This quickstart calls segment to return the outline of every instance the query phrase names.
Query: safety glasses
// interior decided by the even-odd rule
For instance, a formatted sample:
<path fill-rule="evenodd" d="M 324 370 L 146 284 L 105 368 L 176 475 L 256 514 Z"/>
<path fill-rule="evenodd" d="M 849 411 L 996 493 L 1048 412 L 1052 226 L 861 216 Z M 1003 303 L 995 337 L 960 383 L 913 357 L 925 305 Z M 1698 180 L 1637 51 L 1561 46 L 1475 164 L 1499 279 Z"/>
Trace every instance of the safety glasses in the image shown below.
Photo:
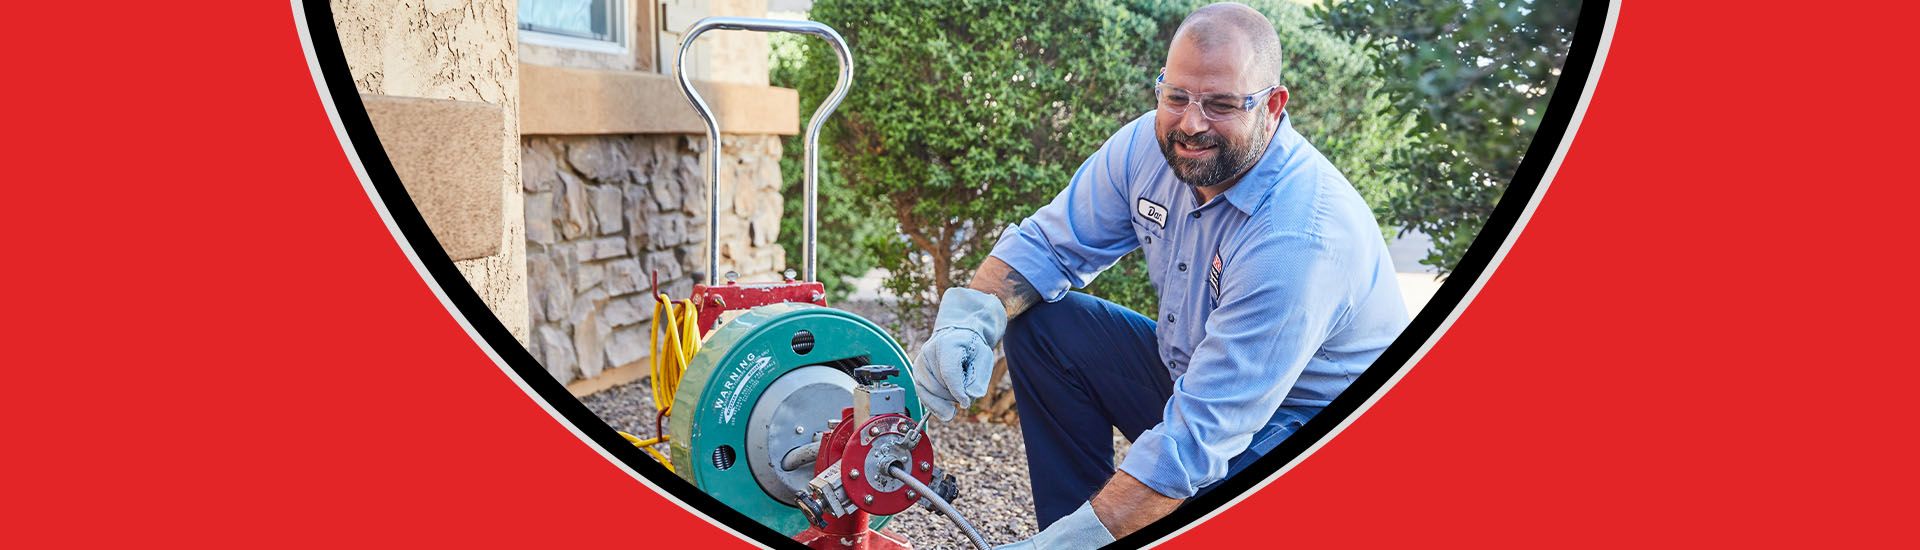
<path fill-rule="evenodd" d="M 1189 107 L 1196 103 L 1200 105 L 1202 115 L 1206 120 L 1217 122 L 1229 120 L 1251 111 L 1277 90 L 1279 86 L 1275 85 L 1254 93 L 1244 95 L 1221 93 L 1198 93 L 1165 84 L 1163 69 L 1155 79 L 1154 92 L 1158 106 L 1173 115 L 1183 116 Z"/>

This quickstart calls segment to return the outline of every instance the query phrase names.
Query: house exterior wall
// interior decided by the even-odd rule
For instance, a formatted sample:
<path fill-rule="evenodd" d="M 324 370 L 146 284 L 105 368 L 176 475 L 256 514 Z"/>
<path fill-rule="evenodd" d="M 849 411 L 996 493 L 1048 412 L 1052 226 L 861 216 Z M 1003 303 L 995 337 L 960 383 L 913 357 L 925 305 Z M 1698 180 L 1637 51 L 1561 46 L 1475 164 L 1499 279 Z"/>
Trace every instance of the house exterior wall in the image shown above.
<path fill-rule="evenodd" d="M 503 197 L 499 254 L 455 262 L 459 270 L 493 312 L 522 343 L 527 343 L 528 327 L 524 219 L 520 190 L 519 95 L 515 0 L 476 2 L 453 0 L 336 0 L 331 6 L 343 49 L 359 93 L 365 94 L 479 102 L 499 107 L 505 122 L 498 138 L 504 160 L 495 172 Z"/>
<path fill-rule="evenodd" d="M 555 378 L 580 394 L 644 376 L 651 352 L 652 284 L 657 274 L 660 292 L 676 300 L 690 297 L 693 285 L 707 278 L 707 186 L 703 156 L 710 147 L 700 125 L 681 125 L 694 111 L 676 87 L 659 90 L 660 74 L 671 75 L 681 32 L 699 18 L 712 15 L 765 16 L 765 0 L 665 0 L 642 19 L 656 18 L 657 27 L 637 29 L 636 38 L 651 35 L 663 61 L 649 68 L 641 57 L 628 69 L 581 56 L 558 55 L 542 47 L 522 50 L 525 96 L 542 98 L 525 109 L 541 122 L 520 139 L 528 269 L 530 350 Z M 708 89 L 722 117 L 719 236 L 719 270 L 738 272 L 741 281 L 774 281 L 786 267 L 785 251 L 776 243 L 781 213 L 781 137 L 798 131 L 796 94 L 768 86 L 768 47 L 766 34 L 717 30 L 702 36 L 689 57 L 689 76 L 697 82 L 726 84 L 723 90 Z M 773 114 L 752 116 L 757 108 Z"/>
<path fill-rule="evenodd" d="M 704 136 L 672 134 L 633 134 L 604 136 L 526 136 L 522 149 L 533 342 L 529 350 L 562 383 L 594 378 L 611 368 L 639 365 L 650 356 L 650 326 L 655 302 L 650 289 L 656 274 L 660 292 L 679 300 L 690 296 L 693 285 L 706 277 L 707 193 L 701 156 L 706 147 Z M 738 271 L 742 281 L 774 280 L 785 265 L 784 250 L 775 244 L 781 208 L 778 135 L 723 136 L 725 161 L 721 172 L 720 269 Z"/>
<path fill-rule="evenodd" d="M 339 0 L 331 6 L 357 89 L 366 97 L 423 98 L 497 107 L 504 122 L 497 138 L 505 159 L 496 169 L 502 225 L 483 229 L 498 236 L 498 251 L 455 264 L 496 315 L 559 382 L 580 386 L 638 379 L 650 354 L 651 282 L 657 273 L 661 291 L 675 298 L 689 297 L 693 284 L 706 278 L 707 193 L 702 158 L 708 147 L 704 134 L 683 124 L 692 108 L 678 93 L 633 93 L 654 86 L 672 66 L 649 66 L 644 44 L 660 44 L 669 61 L 679 38 L 675 31 L 706 15 L 765 16 L 765 0 L 669 0 L 647 13 L 650 0 L 628 0 L 636 15 L 633 39 L 637 41 L 630 58 L 584 55 L 519 43 L 515 0 Z M 781 213 L 780 136 L 797 133 L 797 94 L 767 86 L 767 38 L 759 33 L 715 32 L 700 39 L 690 74 L 722 100 L 718 107 L 737 121 L 725 121 L 720 182 L 720 271 L 737 271 L 743 281 L 774 280 L 786 266 L 785 252 L 776 243 Z M 522 112 L 576 114 L 572 109 L 588 109 L 588 115 L 556 119 L 523 136 Z M 421 133 L 410 128 L 389 128 L 382 138 Z M 538 89 L 537 102 L 522 106 L 523 89 Z M 421 178 L 408 176 L 395 158 L 412 195 Z M 428 220 L 439 236 L 457 229 Z M 455 207 L 452 213 L 475 216 L 474 209 Z M 420 173 L 445 176 L 445 168 Z"/>

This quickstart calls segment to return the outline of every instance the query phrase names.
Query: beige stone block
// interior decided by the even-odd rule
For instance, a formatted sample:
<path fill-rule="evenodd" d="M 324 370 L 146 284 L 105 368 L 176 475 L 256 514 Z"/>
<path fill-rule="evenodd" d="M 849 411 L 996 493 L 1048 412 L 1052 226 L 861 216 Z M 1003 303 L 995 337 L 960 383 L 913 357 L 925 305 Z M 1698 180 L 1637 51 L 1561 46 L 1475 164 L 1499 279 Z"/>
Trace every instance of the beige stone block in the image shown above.
<path fill-rule="evenodd" d="M 562 171 L 560 175 L 562 184 L 562 192 L 560 196 L 562 217 L 559 223 L 560 234 L 566 239 L 580 238 L 588 233 L 589 223 L 590 201 L 584 181 L 570 172 Z"/>
<path fill-rule="evenodd" d="M 679 279 L 682 275 L 681 263 L 673 252 L 665 251 L 649 253 L 644 260 L 644 272 L 650 277 L 657 273 L 661 280 Z"/>
<path fill-rule="evenodd" d="M 643 271 L 637 258 L 627 257 L 614 260 L 607 265 L 606 287 L 609 294 L 617 296 L 642 292 L 650 286 L 649 276 Z"/>
<path fill-rule="evenodd" d="M 553 203 L 555 199 L 544 192 L 526 196 L 524 200 L 526 235 L 529 242 L 546 245 L 554 244 L 556 240 L 554 229 Z"/>
<path fill-rule="evenodd" d="M 604 235 L 611 235 L 620 232 L 624 229 L 624 219 L 622 210 L 623 196 L 621 187 L 613 185 L 595 186 L 592 191 L 593 211 L 599 234 Z"/>
<path fill-rule="evenodd" d="M 521 153 L 522 163 L 522 185 L 524 190 L 529 193 L 545 192 L 558 184 L 558 153 L 553 150 L 553 144 L 547 140 L 530 140 L 523 145 Z"/>
<path fill-rule="evenodd" d="M 626 183 L 632 164 L 626 153 L 626 148 L 619 137 L 594 136 L 583 139 L 571 139 L 566 149 L 566 159 L 571 166 L 582 175 L 596 184 L 613 184 Z"/>
<path fill-rule="evenodd" d="M 574 349 L 582 377 L 589 378 L 596 376 L 606 367 L 603 346 L 608 330 L 602 328 L 597 315 L 589 315 L 573 327 L 573 339 Z"/>
<path fill-rule="evenodd" d="M 689 223 L 682 215 L 669 213 L 645 214 L 644 231 L 640 231 L 636 225 L 636 242 L 644 245 L 645 249 L 665 249 L 681 245 L 689 241 L 693 236 L 689 234 Z"/>
<path fill-rule="evenodd" d="M 625 255 L 627 251 L 625 239 L 620 237 L 607 237 L 579 243 L 577 245 L 580 255 L 579 257 L 581 261 L 601 260 Z"/>
<path fill-rule="evenodd" d="M 574 283 L 573 287 L 576 292 L 584 292 L 600 284 L 606 276 L 606 269 L 603 265 L 596 263 L 584 263 L 579 265 L 574 274 Z"/>
<path fill-rule="evenodd" d="M 536 286 L 531 282 L 538 281 L 543 277 L 552 277 L 552 263 L 544 252 L 537 251 L 526 254 L 528 269 L 527 275 L 530 282 L 530 297 L 537 300 L 540 295 L 538 290 L 531 287 Z M 540 325 L 547 321 L 545 308 L 537 307 L 529 307 L 530 325 Z"/>
<path fill-rule="evenodd" d="M 573 294 L 569 280 L 577 266 L 573 247 L 553 247 L 548 253 L 538 256 L 541 261 L 536 263 L 533 256 L 529 256 L 528 284 L 533 307 L 543 309 L 542 317 L 548 320 L 565 323 L 571 316 L 570 306 Z"/>
<path fill-rule="evenodd" d="M 408 194 L 444 250 L 456 261 L 501 254 L 502 248 L 504 190 L 501 176 L 511 165 L 500 144 L 507 115 L 499 105 L 475 102 L 368 95 L 360 96 L 381 143 Z"/>
<path fill-rule="evenodd" d="M 535 357 L 555 379 L 564 384 L 576 379 L 574 347 L 565 333 L 555 326 L 539 326 L 536 332 L 532 352 Z"/>
<path fill-rule="evenodd" d="M 643 294 L 611 298 L 601 313 L 604 321 L 615 328 L 640 324 L 651 320 L 654 312 L 653 308 L 655 303 L 652 297 Z"/>
<path fill-rule="evenodd" d="M 650 351 L 649 338 L 651 334 L 647 327 L 629 327 L 612 332 L 608 337 L 605 343 L 605 349 L 608 366 L 613 367 L 618 367 L 636 363 L 647 357 Z"/>

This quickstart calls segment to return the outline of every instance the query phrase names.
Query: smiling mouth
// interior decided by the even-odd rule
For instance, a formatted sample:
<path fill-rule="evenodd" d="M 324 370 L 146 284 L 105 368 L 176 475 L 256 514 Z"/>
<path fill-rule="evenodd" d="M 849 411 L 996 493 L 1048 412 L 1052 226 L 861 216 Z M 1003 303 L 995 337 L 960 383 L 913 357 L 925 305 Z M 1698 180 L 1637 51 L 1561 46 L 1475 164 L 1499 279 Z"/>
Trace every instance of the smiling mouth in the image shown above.
<path fill-rule="evenodd" d="M 1198 146 L 1176 141 L 1174 145 L 1176 153 L 1183 157 L 1200 157 L 1210 155 L 1219 147 L 1216 145 L 1200 145 Z"/>

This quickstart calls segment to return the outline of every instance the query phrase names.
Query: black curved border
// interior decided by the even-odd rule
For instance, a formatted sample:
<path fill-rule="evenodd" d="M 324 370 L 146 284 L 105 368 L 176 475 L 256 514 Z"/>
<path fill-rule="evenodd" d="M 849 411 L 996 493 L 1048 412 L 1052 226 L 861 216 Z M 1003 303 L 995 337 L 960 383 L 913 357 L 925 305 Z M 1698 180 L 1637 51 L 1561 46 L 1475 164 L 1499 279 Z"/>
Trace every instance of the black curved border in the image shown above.
<path fill-rule="evenodd" d="M 357 92 L 338 37 L 329 0 L 301 1 L 315 57 L 341 124 L 388 213 L 413 252 L 443 292 L 490 348 L 545 402 L 601 448 L 680 501 L 761 544 L 778 547 L 805 547 L 701 492 L 628 443 L 553 379 L 495 316 L 455 267 L 411 200 L 384 151 Z M 1592 72 L 1611 0 L 1584 0 L 1576 25 L 1573 45 L 1541 125 L 1511 183 L 1466 254 L 1429 303 L 1375 363 L 1325 409 L 1267 455 L 1205 496 L 1193 499 L 1173 513 L 1112 544 L 1108 548 L 1138 548 L 1160 540 L 1220 508 L 1288 464 L 1346 420 L 1401 370 L 1458 306 L 1480 278 L 1534 196 L 1567 131 Z"/>

